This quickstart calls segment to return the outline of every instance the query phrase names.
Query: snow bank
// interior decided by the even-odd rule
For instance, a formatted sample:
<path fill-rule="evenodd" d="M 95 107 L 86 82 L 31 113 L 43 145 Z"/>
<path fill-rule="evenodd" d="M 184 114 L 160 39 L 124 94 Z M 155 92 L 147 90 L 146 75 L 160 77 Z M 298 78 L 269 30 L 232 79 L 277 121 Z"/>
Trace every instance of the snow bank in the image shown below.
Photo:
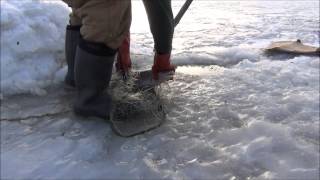
<path fill-rule="evenodd" d="M 179 54 L 175 55 L 172 60 L 173 63 L 179 66 L 188 65 L 217 65 L 225 67 L 229 67 L 237 64 L 243 61 L 244 60 L 248 60 L 252 62 L 255 62 L 260 60 L 260 56 L 262 53 L 261 49 L 257 48 L 253 46 L 234 46 L 236 47 L 232 47 L 226 48 L 224 47 L 212 49 L 210 53 L 197 53 Z"/>
<path fill-rule="evenodd" d="M 69 11 L 67 6 L 61 1 L 43 1 L 39 0 L 9 1 L 5 0 L 1 2 L 1 84 L 3 96 L 12 94 L 29 92 L 39 94 L 45 93 L 43 88 L 53 83 L 57 80 L 56 74 L 61 68 L 64 60 L 63 56 L 65 28 L 68 21 L 68 17 Z"/>

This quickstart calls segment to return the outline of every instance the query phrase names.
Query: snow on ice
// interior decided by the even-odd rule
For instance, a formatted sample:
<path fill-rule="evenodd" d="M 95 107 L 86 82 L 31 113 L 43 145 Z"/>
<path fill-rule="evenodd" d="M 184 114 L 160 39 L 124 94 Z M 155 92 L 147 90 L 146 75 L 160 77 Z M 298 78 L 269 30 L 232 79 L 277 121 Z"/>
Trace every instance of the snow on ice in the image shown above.
<path fill-rule="evenodd" d="M 65 27 L 68 21 L 68 15 L 69 11 L 66 5 L 59 1 L 36 1 L 26 0 L 22 1 L 16 0 L 11 1 L 1 1 L 1 82 L 2 92 L 4 95 L 29 92 L 38 94 L 42 94 L 45 92 L 43 88 L 51 84 L 55 81 L 56 76 L 63 64 L 64 38 Z"/>
<path fill-rule="evenodd" d="M 260 48 L 266 47 L 271 41 L 300 39 L 307 44 L 319 46 L 319 3 L 315 1 L 200 1 L 195 1 L 175 31 L 173 58 L 173 62 L 179 66 L 175 80 L 163 86 L 162 92 L 169 110 L 166 123 L 154 131 L 132 138 L 121 138 L 113 134 L 108 123 L 97 119 L 87 119 L 74 116 L 71 112 L 73 93 L 63 91 L 62 84 L 65 67 L 63 55 L 65 26 L 68 20 L 69 8 L 60 1 L 23 0 L 25 1 L 3 0 L 1 6 L 1 82 L 3 97 L 1 109 L 1 179 L 10 178 L 95 179 L 100 178 L 121 179 L 146 179 L 151 178 L 186 179 L 319 179 L 319 58 L 303 56 L 266 56 Z M 133 62 L 136 69 L 145 69 L 151 67 L 153 45 L 142 3 L 133 2 L 132 46 Z M 175 13 L 182 2 L 174 0 L 173 6 Z M 28 93 L 40 95 L 36 96 L 20 93 Z"/>

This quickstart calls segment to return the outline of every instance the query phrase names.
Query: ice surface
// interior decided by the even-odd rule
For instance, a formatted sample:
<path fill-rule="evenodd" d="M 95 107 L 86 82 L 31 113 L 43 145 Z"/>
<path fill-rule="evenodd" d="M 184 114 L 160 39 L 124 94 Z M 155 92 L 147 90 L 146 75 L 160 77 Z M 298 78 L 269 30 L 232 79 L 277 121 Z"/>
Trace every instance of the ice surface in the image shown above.
<path fill-rule="evenodd" d="M 277 40 L 299 39 L 308 44 L 319 46 L 319 5 L 317 1 L 220 1 L 207 1 L 195 2 L 177 27 L 174 40 L 173 61 L 179 66 L 175 80 L 162 87 L 168 111 L 167 121 L 163 126 L 146 134 L 127 139 L 118 137 L 112 132 L 108 123 L 99 119 L 81 118 L 72 114 L 71 109 L 74 92 L 65 91 L 61 83 L 66 69 L 63 65 L 63 47 L 64 27 L 67 22 L 68 10 L 66 6 L 58 1 L 11 1 L 1 1 L 1 85 L 4 98 L 1 102 L 1 179 L 23 178 L 36 179 L 52 178 L 89 179 L 107 178 L 112 179 L 237 179 L 319 179 L 319 57 L 266 56 L 260 49 Z M 134 68 L 145 69 L 151 67 L 153 44 L 141 2 L 133 2 L 134 18 L 132 29 L 132 48 Z M 39 96 L 24 94 L 12 96 L 8 95 L 27 92 L 43 95 Z M 181 2 L 175 1 L 173 5 L 176 12 Z M 54 87 L 46 88 L 52 82 L 57 82 Z M 51 23 L 50 28 L 46 27 L 43 21 Z"/>

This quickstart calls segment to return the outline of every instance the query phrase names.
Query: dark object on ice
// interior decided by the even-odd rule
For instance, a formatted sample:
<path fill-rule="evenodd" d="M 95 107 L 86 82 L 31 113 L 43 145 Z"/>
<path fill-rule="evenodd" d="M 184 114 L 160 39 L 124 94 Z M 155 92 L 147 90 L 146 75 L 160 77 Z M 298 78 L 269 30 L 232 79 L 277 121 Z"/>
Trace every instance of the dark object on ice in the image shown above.
<path fill-rule="evenodd" d="M 268 53 L 277 54 L 285 53 L 287 54 L 298 55 L 312 55 L 319 56 L 320 54 L 320 48 L 302 44 L 301 40 L 299 39 L 295 41 L 283 41 L 273 42 L 264 50 Z"/>
<path fill-rule="evenodd" d="M 136 72 L 135 71 L 136 75 L 134 82 L 135 87 L 140 90 L 145 90 L 152 89 L 156 86 L 164 82 L 166 82 L 170 80 L 173 80 L 174 72 L 172 71 L 167 72 L 159 73 L 159 78 L 160 79 L 156 80 L 153 79 L 152 70 L 145 70 L 147 71 L 142 71 Z"/>
<path fill-rule="evenodd" d="M 65 79 L 65 83 L 66 85 L 71 87 L 75 87 L 74 72 L 74 66 L 76 49 L 79 41 L 80 31 L 80 27 L 82 26 L 74 26 L 68 25 L 66 28 L 65 48 L 65 56 L 68 67 L 67 73 Z"/>
<path fill-rule="evenodd" d="M 164 107 L 159 97 L 156 92 L 152 89 L 147 91 L 141 91 L 134 94 L 126 94 L 128 95 L 117 100 L 115 100 L 114 109 L 110 119 L 112 126 L 113 131 L 117 134 L 123 137 L 129 137 L 141 134 L 156 128 L 160 126 L 165 120 L 166 114 L 164 110 Z"/>
<path fill-rule="evenodd" d="M 75 82 L 77 90 L 77 97 L 75 102 L 74 109 L 75 113 L 84 116 L 91 116 L 106 119 L 109 117 L 112 107 L 112 103 L 111 96 L 104 91 L 108 88 L 112 73 L 113 64 L 116 51 L 107 47 L 103 44 L 99 43 L 92 43 L 80 38 L 78 46 L 76 51 L 75 64 Z"/>

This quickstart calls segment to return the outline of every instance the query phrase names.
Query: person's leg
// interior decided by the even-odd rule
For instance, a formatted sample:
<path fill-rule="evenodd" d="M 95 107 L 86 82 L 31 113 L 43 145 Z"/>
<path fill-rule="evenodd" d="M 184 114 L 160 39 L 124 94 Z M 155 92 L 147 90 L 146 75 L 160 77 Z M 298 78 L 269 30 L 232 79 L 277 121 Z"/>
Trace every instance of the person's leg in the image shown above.
<path fill-rule="evenodd" d="M 69 26 L 68 24 L 66 28 L 65 47 L 65 56 L 67 64 L 68 67 L 67 72 L 65 79 L 66 86 L 67 85 L 73 87 L 75 86 L 74 73 L 74 64 L 75 58 L 76 48 L 78 44 L 79 37 L 80 35 L 81 21 L 80 17 L 76 16 L 73 9 L 70 15 Z"/>
<path fill-rule="evenodd" d="M 81 19 L 82 24 L 80 32 L 81 35 L 79 44 L 77 49 L 75 61 L 75 82 L 78 93 L 74 108 L 75 112 L 80 115 L 89 116 L 94 116 L 103 118 L 107 118 L 111 108 L 111 98 L 105 91 L 109 84 L 111 78 L 114 59 L 117 50 L 128 33 L 131 21 L 131 4 L 130 0 L 87 0 L 81 7 L 77 8 L 75 12 Z"/>
<path fill-rule="evenodd" d="M 72 10 L 69 16 L 69 22 L 70 26 L 81 26 L 82 24 L 81 19 L 75 12 L 77 8 L 72 8 Z"/>
<path fill-rule="evenodd" d="M 106 119 L 111 111 L 111 96 L 104 92 L 108 86 L 111 78 L 114 59 L 115 54 L 116 50 L 109 48 L 102 43 L 97 43 L 89 42 L 80 37 L 79 43 L 76 54 L 75 69 L 75 82 L 78 94 L 74 106 L 74 111 L 78 114 L 84 116 L 93 116 L 102 118 Z"/>
<path fill-rule="evenodd" d="M 116 65 L 117 71 L 121 73 L 125 76 L 127 75 L 130 68 L 131 68 L 130 47 L 130 34 L 129 29 L 131 22 L 131 6 L 129 0 L 120 0 L 123 2 L 116 2 L 116 4 L 113 2 L 103 2 L 106 4 L 113 4 L 113 11 L 108 10 L 104 13 L 104 17 L 108 23 L 104 25 L 104 29 L 111 32 L 110 35 L 117 36 L 119 37 L 106 37 L 105 41 L 108 46 L 113 48 L 118 47 L 117 61 Z M 97 40 L 101 39 L 101 35 L 99 38 L 96 34 L 104 33 L 94 28 L 88 29 L 84 28 L 83 32 L 84 31 L 88 34 L 87 37 L 89 39 L 93 39 Z M 121 23 L 117 24 L 113 24 L 116 26 L 109 26 L 114 23 L 111 22 L 117 22 L 117 21 Z M 86 24 L 90 25 L 89 18 L 88 18 L 83 21 L 88 20 Z M 120 39 L 124 39 L 120 42 L 119 41 Z M 116 8 L 118 12 L 114 11 Z M 87 9 L 85 6 L 83 9 Z M 84 11 L 86 10 L 81 10 Z"/>
<path fill-rule="evenodd" d="M 143 0 L 148 17 L 150 28 L 154 39 L 155 49 L 157 54 L 170 54 L 172 49 L 172 42 L 174 30 L 174 19 L 171 6 L 171 0 Z"/>
<path fill-rule="evenodd" d="M 154 46 L 156 53 L 154 59 L 154 63 L 152 69 L 153 78 L 156 80 L 159 80 L 159 74 L 162 73 L 168 73 L 166 72 L 174 73 L 175 69 L 175 66 L 171 65 L 170 60 L 171 53 L 172 47 L 172 42 L 174 31 L 174 19 L 171 6 L 171 0 L 143 0 L 147 14 L 151 31 L 153 35 L 155 47 Z"/>
<path fill-rule="evenodd" d="M 104 43 L 108 47 L 112 49 L 118 49 L 125 38 L 128 35 L 131 23 L 131 0 L 87 0 L 81 7 L 76 10 L 76 13 L 82 20 L 81 34 L 84 40 L 92 42 L 100 43 Z"/>

